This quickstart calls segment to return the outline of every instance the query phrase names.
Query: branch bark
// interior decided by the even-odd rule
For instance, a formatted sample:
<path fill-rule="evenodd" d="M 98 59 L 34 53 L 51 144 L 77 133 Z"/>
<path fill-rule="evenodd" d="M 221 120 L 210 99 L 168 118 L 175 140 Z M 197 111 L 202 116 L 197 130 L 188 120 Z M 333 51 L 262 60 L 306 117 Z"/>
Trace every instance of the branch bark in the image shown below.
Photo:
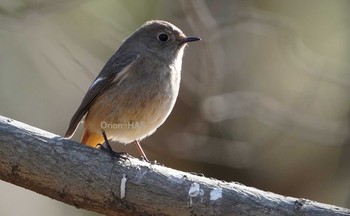
<path fill-rule="evenodd" d="M 350 210 L 304 199 L 283 196 L 263 191 L 236 183 L 229 183 L 184 172 L 157 165 L 152 165 L 134 158 L 124 161 L 118 160 L 107 153 L 97 149 L 90 148 L 73 141 L 64 139 L 59 136 L 5 117 L 0 117 L 0 179 L 36 192 L 71 205 L 104 214 L 116 216 L 123 215 L 252 215 L 270 216 L 307 215 L 313 216 L 350 215 Z"/>

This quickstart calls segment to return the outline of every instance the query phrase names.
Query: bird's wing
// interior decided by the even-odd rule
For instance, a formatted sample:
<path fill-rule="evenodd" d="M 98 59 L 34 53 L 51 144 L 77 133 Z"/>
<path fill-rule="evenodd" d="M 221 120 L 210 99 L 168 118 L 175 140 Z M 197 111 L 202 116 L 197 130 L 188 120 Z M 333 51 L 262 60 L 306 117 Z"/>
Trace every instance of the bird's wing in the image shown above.
<path fill-rule="evenodd" d="M 118 52 L 112 56 L 106 64 L 100 73 L 91 85 L 88 90 L 81 103 L 79 107 L 73 116 L 71 120 L 67 131 L 65 135 L 66 138 L 70 138 L 74 133 L 78 125 L 81 120 L 86 114 L 93 103 L 100 94 L 110 87 L 112 83 L 116 82 L 122 75 L 126 73 L 128 68 L 135 62 L 138 57 L 138 54 L 128 55 L 123 55 Z"/>

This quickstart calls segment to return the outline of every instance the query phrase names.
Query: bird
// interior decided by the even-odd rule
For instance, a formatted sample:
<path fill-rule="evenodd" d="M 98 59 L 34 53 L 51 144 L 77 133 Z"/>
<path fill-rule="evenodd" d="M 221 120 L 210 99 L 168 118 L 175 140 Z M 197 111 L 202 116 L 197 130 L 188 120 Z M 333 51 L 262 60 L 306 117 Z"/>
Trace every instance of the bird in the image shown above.
<path fill-rule="evenodd" d="M 154 133 L 165 121 L 170 114 L 176 101 L 180 87 L 181 71 L 184 49 L 188 43 L 201 40 L 201 38 L 193 36 L 187 36 L 177 27 L 169 22 L 161 20 L 152 20 L 146 22 L 125 40 L 107 62 L 90 86 L 70 122 L 64 137 L 68 139 L 73 136 L 80 122 L 83 122 L 84 128 L 80 143 L 95 148 L 105 142 L 109 145 L 108 140 L 115 141 L 126 144 L 135 142 L 143 158 L 148 160 L 139 142 Z"/>

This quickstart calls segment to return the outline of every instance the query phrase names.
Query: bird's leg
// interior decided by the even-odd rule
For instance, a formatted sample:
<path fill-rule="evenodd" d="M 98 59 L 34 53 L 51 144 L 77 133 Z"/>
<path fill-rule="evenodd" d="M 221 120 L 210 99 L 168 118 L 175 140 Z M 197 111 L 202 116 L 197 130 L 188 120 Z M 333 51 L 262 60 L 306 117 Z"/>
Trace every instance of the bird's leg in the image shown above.
<path fill-rule="evenodd" d="M 141 155 L 142 158 L 143 156 L 143 158 L 146 162 L 150 162 L 147 157 L 142 148 L 138 140 L 136 140 L 134 141 Z"/>
<path fill-rule="evenodd" d="M 106 135 L 105 131 L 101 129 L 101 132 L 103 136 L 106 146 L 105 148 L 102 144 L 97 144 L 100 146 L 101 150 L 106 151 L 110 154 L 112 154 L 110 155 L 118 158 L 118 159 L 122 158 L 120 159 L 129 159 L 125 156 L 128 155 L 124 152 L 117 152 L 113 151 L 112 147 L 110 145 Z"/>

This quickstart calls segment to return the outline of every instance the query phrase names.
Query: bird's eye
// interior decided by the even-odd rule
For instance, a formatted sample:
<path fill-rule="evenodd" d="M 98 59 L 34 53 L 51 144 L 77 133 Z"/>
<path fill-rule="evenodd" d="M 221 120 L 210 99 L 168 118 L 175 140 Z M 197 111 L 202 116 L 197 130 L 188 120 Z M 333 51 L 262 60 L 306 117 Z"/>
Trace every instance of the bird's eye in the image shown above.
<path fill-rule="evenodd" d="M 158 35 L 158 40 L 164 42 L 168 40 L 168 35 L 164 33 Z"/>

